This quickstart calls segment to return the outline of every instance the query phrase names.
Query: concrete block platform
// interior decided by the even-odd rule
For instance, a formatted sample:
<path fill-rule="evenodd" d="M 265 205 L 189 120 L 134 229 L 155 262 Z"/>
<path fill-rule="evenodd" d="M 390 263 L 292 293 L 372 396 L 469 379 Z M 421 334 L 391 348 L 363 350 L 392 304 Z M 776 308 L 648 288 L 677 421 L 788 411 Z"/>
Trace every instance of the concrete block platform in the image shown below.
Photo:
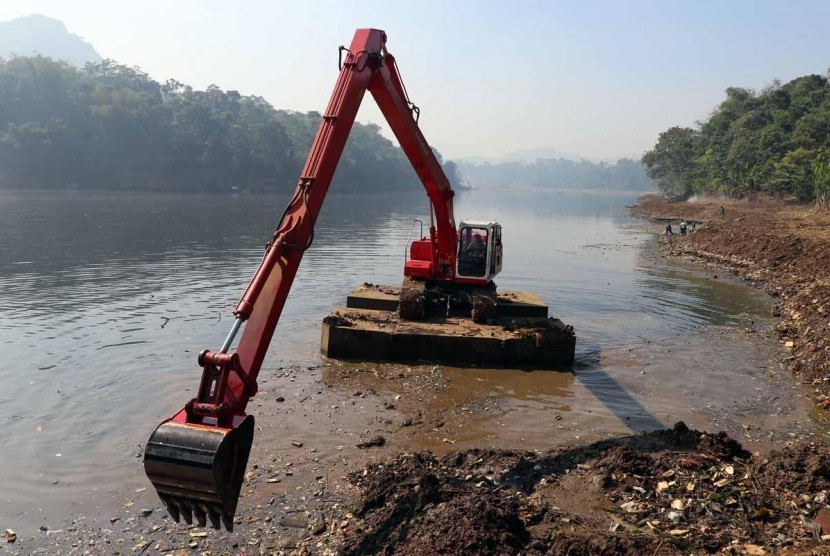
<path fill-rule="evenodd" d="M 546 303 L 536 294 L 529 292 L 511 291 L 503 290 L 498 292 L 496 302 L 499 318 L 547 318 L 549 309 Z M 387 285 L 375 285 L 367 283 L 357 287 L 347 296 L 346 307 L 352 309 L 362 309 L 386 311 L 398 311 L 400 287 Z"/>
<path fill-rule="evenodd" d="M 499 317 L 481 325 L 466 317 L 449 317 L 424 321 L 401 320 L 396 312 L 399 289 L 391 286 L 374 286 L 366 285 L 355 289 L 348 297 L 347 307 L 339 307 L 323 320 L 320 351 L 329 358 L 380 361 L 432 361 L 450 364 L 529 369 L 569 370 L 574 359 L 575 337 L 572 327 L 557 319 L 547 317 L 547 307 L 537 295 L 526 292 L 499 292 Z"/>
<path fill-rule="evenodd" d="M 348 294 L 345 307 L 353 309 L 363 309 L 385 311 L 393 312 L 398 310 L 400 291 L 400 287 L 392 286 L 375 285 L 367 283 L 357 287 Z"/>

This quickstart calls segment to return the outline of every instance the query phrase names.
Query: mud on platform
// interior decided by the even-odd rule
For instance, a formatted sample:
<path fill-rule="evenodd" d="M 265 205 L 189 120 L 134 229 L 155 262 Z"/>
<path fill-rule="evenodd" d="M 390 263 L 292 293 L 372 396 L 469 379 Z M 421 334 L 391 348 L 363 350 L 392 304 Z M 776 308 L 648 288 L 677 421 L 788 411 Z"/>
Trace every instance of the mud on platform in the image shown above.
<path fill-rule="evenodd" d="M 548 315 L 548 307 L 538 295 L 530 292 L 513 291 L 501 290 L 496 297 L 497 314 L 499 318 L 536 318 L 546 319 Z M 355 288 L 347 297 L 347 309 L 367 309 L 393 312 L 398 310 L 401 287 L 382 285 L 375 285 L 366 283 Z"/>
<path fill-rule="evenodd" d="M 524 292 L 500 292 L 497 298 L 497 317 L 484 323 L 476 323 L 466 317 L 447 317 L 422 321 L 403 320 L 397 314 L 399 287 L 365 285 L 357 288 L 347 297 L 347 307 L 339 307 L 322 322 L 321 352 L 330 358 L 348 359 L 402 361 L 431 360 L 464 365 L 502 366 L 532 369 L 566 369 L 574 360 L 575 336 L 572 327 L 555 318 L 547 317 L 548 308 L 536 294 Z"/>

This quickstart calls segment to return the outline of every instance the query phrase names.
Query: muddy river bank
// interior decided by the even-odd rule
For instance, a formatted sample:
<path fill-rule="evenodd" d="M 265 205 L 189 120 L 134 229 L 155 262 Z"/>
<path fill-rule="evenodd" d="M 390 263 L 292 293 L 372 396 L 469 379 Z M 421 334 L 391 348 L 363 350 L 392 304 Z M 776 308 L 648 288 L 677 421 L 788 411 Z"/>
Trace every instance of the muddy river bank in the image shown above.
<path fill-rule="evenodd" d="M 600 355 L 624 370 L 616 379 L 597 371 L 519 373 L 515 371 L 329 362 L 321 366 L 295 366 L 267 371 L 254 406 L 258 432 L 233 533 L 174 524 L 140 474 L 132 474 L 122 489 L 98 493 L 95 506 L 73 512 L 72 519 L 27 531 L 5 548 L 12 553 L 319 554 L 430 553 L 430 547 L 444 546 L 451 553 L 547 553 L 545 546 L 573 554 L 674 553 L 678 550 L 728 548 L 731 544 L 803 548 L 821 543 L 820 532 L 808 527 L 830 485 L 825 465 L 830 463 L 824 426 L 810 415 L 809 393 L 781 367 L 770 318 L 759 322 L 756 315 L 739 326 L 706 327 L 662 341 Z M 772 461 L 793 467 L 792 454 L 806 451 L 815 460 L 811 467 L 797 466 L 790 481 L 805 480 L 780 492 L 781 500 L 768 500 L 763 487 L 748 480 L 750 470 Z M 640 437 L 635 431 L 670 429 L 677 420 L 702 429 L 725 432 L 711 441 L 729 447 L 720 454 L 697 435 L 652 432 Z M 678 498 L 690 508 L 683 520 L 667 518 Z M 717 485 L 738 489 L 731 496 L 741 504 L 719 502 Z M 442 532 L 438 524 L 462 518 L 456 529 L 431 536 L 424 531 Z M 437 484 L 432 494 L 410 500 L 423 484 Z M 756 524 L 748 517 L 768 510 L 777 514 Z M 487 538 L 481 524 L 499 525 Z M 690 483 L 700 483 L 697 493 L 685 490 Z M 400 528 L 412 520 L 412 534 Z M 472 504 L 485 493 L 484 506 Z"/>
<path fill-rule="evenodd" d="M 679 221 L 684 219 L 700 223 L 695 232 L 685 235 L 664 235 L 660 241 L 661 251 L 668 256 L 693 261 L 724 270 L 767 292 L 775 300 L 776 330 L 781 346 L 790 353 L 785 362 L 800 380 L 813 386 L 815 404 L 824 409 L 830 409 L 830 211 L 811 205 L 801 205 L 793 199 L 782 200 L 763 197 L 753 200 L 695 199 L 691 202 L 673 202 L 661 196 L 649 195 L 641 198 L 632 213 L 664 224 L 673 223 L 677 233 Z"/>
<path fill-rule="evenodd" d="M 191 376 L 164 379 L 168 386 L 144 430 L 124 433 L 117 450 L 98 446 L 103 472 L 84 460 L 85 475 L 66 475 L 58 468 L 5 457 L 0 463 L 16 481 L 7 487 L 0 526 L 14 530 L 15 538 L 0 549 L 13 554 L 279 554 L 470 553 L 670 554 L 727 551 L 760 554 L 777 551 L 800 553 L 823 549 L 821 515 L 830 486 L 827 424 L 812 401 L 814 386 L 794 378 L 787 368 L 793 354 L 780 342 L 775 300 L 702 265 L 662 258 L 655 235 L 624 215 L 621 197 L 608 212 L 582 214 L 571 206 L 569 216 L 507 212 L 501 220 L 519 243 L 559 224 L 561 241 L 549 255 L 565 264 L 551 283 L 552 269 L 532 266 L 542 254 L 530 247 L 514 250 L 513 273 L 505 273 L 505 287 L 537 291 L 551 303 L 551 312 L 576 326 L 578 358 L 573 369 L 529 372 L 434 365 L 396 365 L 327 361 L 314 354 L 320 320 L 338 300 L 321 297 L 328 267 L 313 259 L 301 300 L 319 304 L 319 316 L 288 308 L 288 332 L 260 376 L 260 391 L 250 406 L 257 419 L 255 443 L 233 533 L 172 523 L 141 472 L 141 443 L 163 411 L 173 411 L 194 384 Z M 158 313 L 148 302 L 145 312 L 175 317 L 171 324 L 141 337 L 148 340 L 178 333 L 177 320 L 197 324 L 196 332 L 171 344 L 179 353 L 216 331 L 196 310 Z M 209 294 L 223 301 L 242 288 L 228 277 Z M 43 421 L 37 416 L 13 417 L 11 424 L 35 427 Z M 106 342 L 102 352 L 135 349 Z M 38 471 L 33 480 L 24 470 L 27 463 Z M 192 363 L 190 353 L 170 358 Z M 343 294 L 355 284 L 343 282 Z"/>

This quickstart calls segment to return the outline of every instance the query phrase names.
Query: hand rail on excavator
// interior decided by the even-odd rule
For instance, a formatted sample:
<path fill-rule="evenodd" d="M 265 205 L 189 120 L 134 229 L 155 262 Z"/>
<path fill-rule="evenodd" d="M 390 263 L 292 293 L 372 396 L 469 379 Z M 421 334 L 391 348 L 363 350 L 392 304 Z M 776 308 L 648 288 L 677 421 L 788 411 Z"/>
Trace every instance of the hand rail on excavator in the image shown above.
<path fill-rule="evenodd" d="M 312 244 L 315 224 L 365 91 L 371 92 L 427 192 L 437 222 L 429 231 L 435 247 L 436 279 L 450 280 L 454 277 L 456 232 L 453 210 L 453 191 L 438 161 L 417 125 L 418 109 L 409 101 L 393 56 L 386 51 L 386 33 L 375 29 L 358 29 L 345 56 L 336 85 L 314 140 L 293 197 L 284 211 L 259 267 L 233 313 L 236 319 L 219 352 L 203 350 L 197 361 L 203 369 L 198 393 L 183 409 L 157 427 L 147 443 L 144 456 L 145 471 L 174 520 L 184 519 L 190 525 L 194 516 L 201 527 L 209 520 L 213 527 L 232 530 L 236 508 L 253 439 L 254 417 L 245 413 L 248 401 L 257 391 L 256 379 L 304 252 Z M 230 348 L 240 328 L 243 334 L 235 351 Z"/>

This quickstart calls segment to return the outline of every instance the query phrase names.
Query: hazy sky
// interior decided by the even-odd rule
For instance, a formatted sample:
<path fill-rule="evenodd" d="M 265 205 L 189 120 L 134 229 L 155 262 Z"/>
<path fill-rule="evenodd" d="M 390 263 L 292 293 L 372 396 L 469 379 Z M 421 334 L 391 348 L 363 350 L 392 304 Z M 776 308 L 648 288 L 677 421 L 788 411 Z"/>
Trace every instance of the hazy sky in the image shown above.
<path fill-rule="evenodd" d="M 722 98 L 725 87 L 736 85 L 759 89 L 775 78 L 787 80 L 806 73 L 825 73 L 830 65 L 830 1 L 574 1 L 386 1 L 168 0 L 115 1 L 79 0 L 0 0 L 0 21 L 37 12 L 64 21 L 70 31 L 90 41 L 102 56 L 140 67 L 159 81 L 172 77 L 201 88 L 210 84 L 264 97 L 278 108 L 323 111 L 337 75 L 337 46 L 350 43 L 355 27 L 374 27 L 386 30 L 412 100 L 422 108 L 421 125 L 428 140 L 448 157 L 498 156 L 522 149 L 545 147 L 596 158 L 638 156 L 653 145 L 659 132 L 674 124 L 688 125 L 705 116 Z M 380 123 L 383 119 L 368 96 L 358 119 Z"/>

